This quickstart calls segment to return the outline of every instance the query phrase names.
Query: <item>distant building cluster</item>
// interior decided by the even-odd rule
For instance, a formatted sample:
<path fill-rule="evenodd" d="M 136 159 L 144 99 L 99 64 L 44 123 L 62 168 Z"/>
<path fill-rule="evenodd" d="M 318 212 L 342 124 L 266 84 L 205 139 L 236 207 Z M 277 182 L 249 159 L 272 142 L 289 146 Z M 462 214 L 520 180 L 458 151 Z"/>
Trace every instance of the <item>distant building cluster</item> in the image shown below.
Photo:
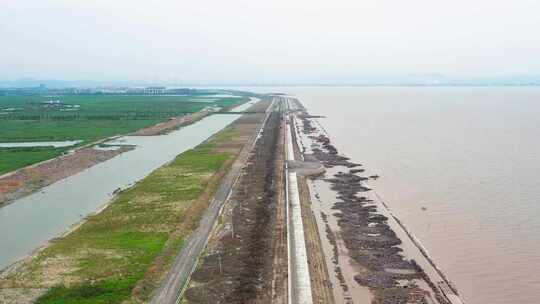
<path fill-rule="evenodd" d="M 58 108 L 63 106 L 62 102 L 61 101 L 57 99 L 56 100 L 50 99 L 52 100 L 43 101 L 42 103 L 43 107 L 48 108 Z"/>
<path fill-rule="evenodd" d="M 156 86 L 152 86 L 154 87 L 146 87 L 144 90 L 144 94 L 147 95 L 164 95 L 166 92 L 166 87 Z"/>
<path fill-rule="evenodd" d="M 164 86 L 132 87 L 118 87 L 114 86 L 100 87 L 82 87 L 60 88 L 49 88 L 43 84 L 36 87 L 10 88 L 0 88 L 0 96 L 19 95 L 28 95 L 26 96 L 47 94 L 50 95 L 61 95 L 65 94 L 82 95 L 98 95 L 107 94 L 130 95 L 187 95 L 196 94 L 198 90 L 187 88 L 168 88 Z"/>

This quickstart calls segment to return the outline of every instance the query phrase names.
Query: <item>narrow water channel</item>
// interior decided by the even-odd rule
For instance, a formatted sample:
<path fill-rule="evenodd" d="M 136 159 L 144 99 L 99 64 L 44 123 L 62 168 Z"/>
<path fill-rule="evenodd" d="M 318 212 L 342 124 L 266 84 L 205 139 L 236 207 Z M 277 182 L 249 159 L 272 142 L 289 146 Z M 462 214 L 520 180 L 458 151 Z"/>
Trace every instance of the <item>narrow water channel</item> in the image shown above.
<path fill-rule="evenodd" d="M 34 142 L 18 142 L 0 143 L 0 148 L 14 148 L 35 147 L 52 147 L 56 148 L 63 147 L 68 147 L 73 146 L 82 142 L 82 140 L 69 140 L 67 141 L 56 141 Z"/>
<path fill-rule="evenodd" d="M 238 118 L 241 115 L 229 114 L 227 115 L 212 115 L 193 124 L 172 132 L 166 135 L 141 137 L 137 136 L 125 136 L 113 142 L 118 143 L 137 145 L 135 149 L 118 156 L 44 188 L 40 191 L 20 199 L 11 204 L 0 209 L 0 270 L 10 265 L 31 252 L 51 239 L 58 236 L 67 231 L 69 227 L 79 222 L 87 215 L 97 210 L 111 200 L 113 191 L 119 188 L 125 188 L 140 180 L 159 167 L 172 160 L 179 154 L 194 147 Z M 234 111 L 242 111 L 258 100 L 253 97 L 250 102 L 237 107 Z"/>

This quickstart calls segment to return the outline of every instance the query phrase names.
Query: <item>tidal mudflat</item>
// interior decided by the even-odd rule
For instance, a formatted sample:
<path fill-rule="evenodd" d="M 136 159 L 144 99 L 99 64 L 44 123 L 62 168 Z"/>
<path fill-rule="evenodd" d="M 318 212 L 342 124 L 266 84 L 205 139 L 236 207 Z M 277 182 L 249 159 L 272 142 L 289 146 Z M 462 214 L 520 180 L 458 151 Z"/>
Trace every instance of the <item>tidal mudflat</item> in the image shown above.
<path fill-rule="evenodd" d="M 378 303 L 392 302 L 426 303 L 462 303 L 455 289 L 419 244 L 399 221 L 388 209 L 369 185 L 369 179 L 377 179 L 376 176 L 366 176 L 362 165 L 353 161 L 339 153 L 324 130 L 307 111 L 303 109 L 297 112 L 296 126 L 299 142 L 304 154 L 305 159 L 320 162 L 325 166 L 326 172 L 310 179 L 310 191 L 313 195 L 311 207 L 317 220 L 333 288 L 336 303 L 362 303 L 374 301 Z"/>
<path fill-rule="evenodd" d="M 325 116 L 318 120 L 340 152 L 363 164 L 366 176 L 381 175 L 378 180 L 370 180 L 370 184 L 389 207 L 422 243 L 440 267 L 454 283 L 467 303 L 477 304 L 536 303 L 540 293 L 540 280 L 534 274 L 540 272 L 540 233 L 540 210 L 537 203 L 539 190 L 536 168 L 540 168 L 540 143 L 537 139 L 540 129 L 540 103 L 540 87 L 433 87 L 429 88 L 399 87 L 369 87 L 297 88 L 261 88 L 257 89 L 285 92 L 298 96 L 312 114 Z"/>

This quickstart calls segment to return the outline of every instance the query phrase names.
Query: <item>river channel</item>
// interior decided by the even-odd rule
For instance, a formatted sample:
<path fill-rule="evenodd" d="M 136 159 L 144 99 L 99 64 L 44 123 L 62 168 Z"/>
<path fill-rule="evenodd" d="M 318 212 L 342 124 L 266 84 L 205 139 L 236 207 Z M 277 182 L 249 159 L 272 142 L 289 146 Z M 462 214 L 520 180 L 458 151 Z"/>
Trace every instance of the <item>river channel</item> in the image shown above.
<path fill-rule="evenodd" d="M 197 122 L 165 135 L 153 136 L 126 136 L 115 140 L 109 144 L 120 144 L 135 145 L 136 148 L 42 189 L 38 192 L 20 199 L 11 204 L 0 209 L 0 270 L 29 254 L 52 238 L 57 237 L 79 222 L 86 216 L 98 210 L 110 201 L 115 190 L 119 188 L 126 188 L 145 177 L 154 170 L 172 160 L 179 154 L 196 146 L 238 118 L 240 114 L 228 114 L 226 115 L 211 115 Z M 257 100 L 253 97 L 250 102 L 236 107 L 233 111 L 243 111 Z"/>

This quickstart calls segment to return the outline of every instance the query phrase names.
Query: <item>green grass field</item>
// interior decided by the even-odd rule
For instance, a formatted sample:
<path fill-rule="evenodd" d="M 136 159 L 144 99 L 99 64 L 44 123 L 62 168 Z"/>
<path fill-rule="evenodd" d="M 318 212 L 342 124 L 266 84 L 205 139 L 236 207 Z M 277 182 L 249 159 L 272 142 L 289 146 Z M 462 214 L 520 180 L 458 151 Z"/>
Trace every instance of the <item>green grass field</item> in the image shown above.
<path fill-rule="evenodd" d="M 175 113 L 192 112 L 197 111 L 207 105 L 228 106 L 239 102 L 244 97 L 227 97 L 211 98 L 216 100 L 212 102 L 204 102 L 196 100 L 208 99 L 196 95 L 192 96 L 140 96 L 118 95 L 69 95 L 49 96 L 33 95 L 31 96 L 0 96 L 0 111 L 8 112 L 14 115 L 34 115 L 46 113 L 51 115 L 68 116 L 78 113 L 87 116 L 107 114 L 122 115 L 129 112 L 144 113 L 151 113 L 170 112 Z M 59 100 L 62 105 L 47 105 L 43 103 L 51 100 Z M 9 111 L 4 110 L 11 108 Z"/>
<path fill-rule="evenodd" d="M 76 140 L 91 141 L 117 134 L 128 133 L 164 120 L 170 117 L 186 113 L 199 111 L 206 106 L 231 106 L 246 100 L 241 97 L 218 98 L 215 102 L 195 102 L 191 100 L 197 100 L 197 96 L 160 96 L 82 95 L 50 96 L 0 96 L 0 113 L 4 113 L 0 118 L 0 142 L 48 141 L 53 140 Z M 41 103 L 48 100 L 59 100 L 62 104 L 58 106 L 49 106 Z M 67 106 L 80 106 L 77 108 Z"/>
<path fill-rule="evenodd" d="M 75 120 L 63 121 L 45 120 L 41 121 L 33 120 L 14 120 L 4 121 L 0 120 L 0 128 L 2 128 L 0 135 L 0 142 L 26 142 L 49 141 L 79 140 L 83 140 L 82 144 L 119 134 L 123 134 L 132 132 L 142 128 L 150 126 L 161 121 L 157 119 L 149 119 L 147 120 Z"/>
<path fill-rule="evenodd" d="M 195 101 L 201 98 L 200 94 L 184 96 L 138 96 L 116 95 L 77 95 L 43 96 L 38 95 L 26 96 L 0 96 L 0 142 L 20 142 L 82 140 L 82 145 L 115 135 L 126 134 L 156 124 L 173 116 L 177 116 L 186 113 L 199 111 L 207 106 L 230 107 L 245 101 L 248 97 L 232 97 L 218 98 L 213 102 L 207 102 Z M 13 150 L 0 148 L 0 174 L 58 156 L 64 150 L 49 148 L 39 149 L 23 149 Z M 59 100 L 61 105 L 47 105 L 43 103 L 50 100 Z"/>
<path fill-rule="evenodd" d="M 34 148 L 12 148 L 0 149 L 0 175 L 14 170 L 23 167 L 39 162 L 56 157 L 62 154 L 65 150 L 65 148 L 36 147 Z"/>
<path fill-rule="evenodd" d="M 58 278 L 47 277 L 48 273 L 60 271 L 62 280 L 70 283 L 58 283 L 36 302 L 46 304 L 72 303 L 77 304 L 122 303 L 126 301 L 137 303 L 146 301 L 153 290 L 158 286 L 160 279 L 170 266 L 183 241 L 195 228 L 208 203 L 208 199 L 217 187 L 219 181 L 211 179 L 212 175 L 224 168 L 227 160 L 232 158 L 232 154 L 215 151 L 214 144 L 218 141 L 226 141 L 228 137 L 221 134 L 208 142 L 181 154 L 171 163 L 157 170 L 133 187 L 123 192 L 101 213 L 91 217 L 79 228 L 67 236 L 56 241 L 29 262 L 29 269 L 22 274 L 28 285 L 40 286 Z M 201 195 L 207 191 L 207 198 L 201 200 Z"/>

